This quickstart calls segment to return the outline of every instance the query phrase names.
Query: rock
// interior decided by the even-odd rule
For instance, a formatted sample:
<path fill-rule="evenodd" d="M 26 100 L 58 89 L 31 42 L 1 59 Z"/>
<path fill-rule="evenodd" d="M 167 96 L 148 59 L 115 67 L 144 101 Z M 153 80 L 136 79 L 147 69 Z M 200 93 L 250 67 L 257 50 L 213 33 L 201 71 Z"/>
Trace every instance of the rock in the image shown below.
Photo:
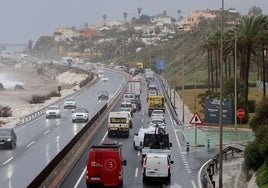
<path fill-rule="evenodd" d="M 24 90 L 23 86 L 19 85 L 15 85 L 14 90 Z"/>

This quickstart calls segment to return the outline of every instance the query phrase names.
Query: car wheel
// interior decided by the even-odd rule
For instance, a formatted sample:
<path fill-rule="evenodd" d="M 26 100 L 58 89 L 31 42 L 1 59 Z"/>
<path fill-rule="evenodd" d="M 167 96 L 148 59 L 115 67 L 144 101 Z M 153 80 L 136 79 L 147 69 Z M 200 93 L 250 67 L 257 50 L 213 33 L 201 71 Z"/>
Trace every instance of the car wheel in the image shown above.
<path fill-rule="evenodd" d="M 137 149 L 135 145 L 135 142 L 133 140 L 133 148 L 136 150 Z"/>

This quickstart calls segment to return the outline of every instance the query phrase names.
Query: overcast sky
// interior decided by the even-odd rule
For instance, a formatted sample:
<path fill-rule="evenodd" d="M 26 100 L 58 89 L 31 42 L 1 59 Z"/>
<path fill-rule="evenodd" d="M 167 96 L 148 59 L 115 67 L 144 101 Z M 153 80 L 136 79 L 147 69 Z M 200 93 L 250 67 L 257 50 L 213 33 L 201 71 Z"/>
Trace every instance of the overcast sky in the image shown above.
<path fill-rule="evenodd" d="M 27 43 L 30 39 L 35 42 L 41 35 L 53 34 L 53 30 L 58 27 L 63 26 L 81 28 L 84 23 L 93 24 L 99 24 L 103 22 L 103 14 L 107 14 L 107 20 L 124 20 L 123 16 L 123 12 L 127 12 L 127 20 L 129 20 L 133 17 L 138 16 L 136 8 L 141 7 L 141 14 L 145 14 L 151 16 L 166 11 L 168 15 L 177 18 L 177 11 L 179 8 L 182 12 L 182 16 L 198 10 L 204 10 L 208 8 L 214 10 L 219 10 L 221 7 L 222 0 L 0 0 L 0 43 Z M 250 7 L 255 5 L 262 8 L 264 14 L 268 14 L 268 0 L 224 0 L 224 9 L 234 8 L 242 14 L 247 14 Z"/>

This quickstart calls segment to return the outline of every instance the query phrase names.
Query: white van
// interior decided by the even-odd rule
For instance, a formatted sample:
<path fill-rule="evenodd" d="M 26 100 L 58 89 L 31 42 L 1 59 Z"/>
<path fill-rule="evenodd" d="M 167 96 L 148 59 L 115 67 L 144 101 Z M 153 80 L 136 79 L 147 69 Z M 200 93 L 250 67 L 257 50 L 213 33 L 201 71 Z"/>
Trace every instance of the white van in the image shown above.
<path fill-rule="evenodd" d="M 140 128 L 138 133 L 136 133 L 134 134 L 133 143 L 133 148 L 139 150 L 141 150 L 143 145 L 144 135 L 146 133 L 150 133 L 154 134 L 155 132 L 155 128 L 151 126 L 148 128 Z"/>
<path fill-rule="evenodd" d="M 144 159 L 143 166 L 143 183 L 147 183 L 150 181 L 159 181 L 167 185 L 170 184 L 171 174 L 171 164 L 175 163 L 174 162 L 170 160 L 170 159 L 169 155 L 162 153 L 148 153 Z"/>
<path fill-rule="evenodd" d="M 109 113 L 107 129 L 108 129 L 108 137 L 110 137 L 114 136 L 119 137 L 123 136 L 125 137 L 129 137 L 129 130 L 130 126 L 131 120 L 130 114 L 127 112 L 121 111 L 119 112 L 111 112 Z"/>

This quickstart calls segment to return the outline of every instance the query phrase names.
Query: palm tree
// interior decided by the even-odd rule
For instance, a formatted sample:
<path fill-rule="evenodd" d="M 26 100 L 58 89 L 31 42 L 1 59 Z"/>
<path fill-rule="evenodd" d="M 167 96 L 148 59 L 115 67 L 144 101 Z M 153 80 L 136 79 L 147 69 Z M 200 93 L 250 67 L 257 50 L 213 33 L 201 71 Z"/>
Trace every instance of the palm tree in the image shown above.
<path fill-rule="evenodd" d="M 106 26 L 106 22 L 107 16 L 106 14 L 103 14 L 104 24 L 104 26 Z"/>
<path fill-rule="evenodd" d="M 260 39 L 261 39 L 260 35 L 263 31 L 265 22 L 267 26 L 267 16 L 259 15 L 257 16 L 242 16 L 240 19 L 240 24 L 241 22 L 238 32 L 238 41 L 241 46 L 244 50 L 241 52 L 243 53 L 241 59 L 242 57 L 245 61 L 241 62 L 241 71 L 242 80 L 244 81 L 246 90 L 245 89 L 244 97 L 247 102 L 248 100 L 248 86 L 249 86 L 248 82 L 249 78 L 249 74 L 251 58 L 251 54 L 254 53 L 254 46 L 260 44 Z"/>
<path fill-rule="evenodd" d="M 123 15 L 125 21 L 126 23 L 127 13 L 128 12 L 124 12 Z"/>
<path fill-rule="evenodd" d="M 139 19 L 140 19 L 141 9 L 142 11 L 141 7 L 138 7 L 137 10 L 139 15 Z"/>
<path fill-rule="evenodd" d="M 179 8 L 177 11 L 178 16 L 178 20 L 181 20 L 182 16 L 181 15 L 182 12 Z"/>

